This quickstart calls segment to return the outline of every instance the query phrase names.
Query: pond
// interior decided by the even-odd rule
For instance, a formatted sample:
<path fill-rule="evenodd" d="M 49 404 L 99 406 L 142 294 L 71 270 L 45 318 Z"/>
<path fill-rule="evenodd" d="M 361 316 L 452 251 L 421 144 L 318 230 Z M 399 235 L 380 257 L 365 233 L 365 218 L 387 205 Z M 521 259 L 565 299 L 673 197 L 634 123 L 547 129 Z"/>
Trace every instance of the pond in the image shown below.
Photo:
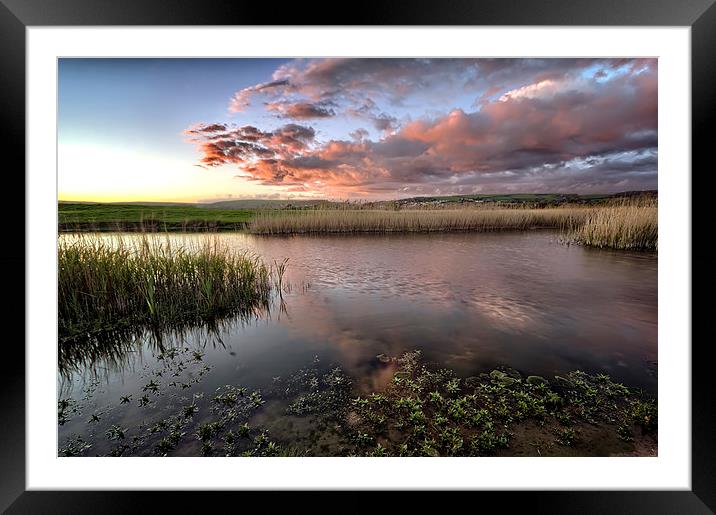
<path fill-rule="evenodd" d="M 386 358 L 420 349 L 425 360 L 453 370 L 460 377 L 469 377 L 506 365 L 526 374 L 551 377 L 575 370 L 608 374 L 613 380 L 657 394 L 657 254 L 593 249 L 559 243 L 559 234 L 549 231 L 521 232 L 264 237 L 238 233 L 221 233 L 216 236 L 232 248 L 254 252 L 268 262 L 289 258 L 285 281 L 290 286 L 267 314 L 248 320 L 226 322 L 209 331 L 202 327 L 176 335 L 163 335 L 161 347 L 150 334 L 128 344 L 118 357 L 91 360 L 77 369 L 58 375 L 58 400 L 64 400 L 66 418 L 59 427 L 59 446 L 72 445 L 78 435 L 93 447 L 85 454 L 108 454 L 136 428 L 149 440 L 153 423 L 190 404 L 208 413 L 208 398 L 221 394 L 226 385 L 237 385 L 263 394 L 264 407 L 250 421 L 270 428 L 278 439 L 313 439 L 327 455 L 336 443 L 295 418 L 288 428 L 277 423 L 285 414 L 285 404 L 271 396 L 277 384 L 306 366 L 339 367 L 352 381 L 352 396 L 382 388 L 393 376 Z M 201 439 L 184 437 L 170 455 L 197 455 Z M 168 235 L 180 245 L 207 235 L 185 233 Z M 147 441 L 136 439 L 135 455 L 151 454 Z M 111 426 L 128 429 L 127 436 L 112 434 Z"/>

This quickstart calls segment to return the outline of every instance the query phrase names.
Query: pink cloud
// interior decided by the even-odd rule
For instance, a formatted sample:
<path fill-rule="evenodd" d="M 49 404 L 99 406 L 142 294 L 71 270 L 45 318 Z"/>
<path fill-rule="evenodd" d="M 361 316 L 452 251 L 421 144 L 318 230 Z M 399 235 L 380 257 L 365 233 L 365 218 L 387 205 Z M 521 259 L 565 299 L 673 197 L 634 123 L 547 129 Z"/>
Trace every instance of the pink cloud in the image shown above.
<path fill-rule="evenodd" d="M 655 182 L 657 133 L 657 65 L 654 59 L 622 60 L 447 60 L 331 59 L 305 62 L 300 61 L 278 68 L 272 81 L 239 91 L 231 101 L 244 108 L 257 94 L 276 97 L 264 107 L 285 117 L 300 120 L 334 117 L 340 114 L 364 117 L 384 134 L 374 142 L 363 128 L 354 132 L 351 140 L 334 139 L 319 141 L 313 128 L 291 123 L 269 132 L 250 126 L 234 128 L 218 123 L 193 127 L 185 131 L 199 147 L 202 166 L 238 165 L 240 177 L 263 184 L 326 194 L 380 195 L 393 191 L 422 191 L 426 186 L 441 191 L 478 190 L 490 185 L 504 189 L 519 187 L 526 191 L 568 191 L 587 188 L 631 187 L 635 189 Z M 368 95 L 385 87 L 396 98 L 408 90 L 430 89 L 445 81 L 485 80 L 478 71 L 503 86 L 486 85 L 476 97 L 478 108 L 470 113 L 462 108 L 398 124 L 396 117 L 380 111 Z M 461 78 L 438 73 L 459 69 Z M 591 77 L 580 73 L 589 66 L 595 69 Z M 429 69 L 426 77 L 415 77 Z"/>

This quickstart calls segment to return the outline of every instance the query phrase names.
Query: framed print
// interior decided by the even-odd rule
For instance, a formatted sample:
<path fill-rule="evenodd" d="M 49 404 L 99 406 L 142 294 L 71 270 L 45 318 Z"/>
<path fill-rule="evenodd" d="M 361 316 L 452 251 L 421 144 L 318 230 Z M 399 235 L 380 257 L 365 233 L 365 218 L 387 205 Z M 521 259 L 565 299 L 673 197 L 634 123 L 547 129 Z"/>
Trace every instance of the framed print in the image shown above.
<path fill-rule="evenodd" d="M 3 260 L 8 266 L 25 267 L 25 303 L 12 301 L 6 312 L 10 328 L 25 314 L 23 336 L 7 341 L 2 506 L 10 513 L 53 511 L 127 511 L 143 506 L 148 495 L 166 498 L 176 490 L 242 490 L 458 490 L 518 498 L 547 512 L 711 513 L 715 505 L 708 348 L 693 333 L 694 314 L 707 308 L 691 294 L 709 287 L 707 262 L 692 258 L 692 229 L 707 220 L 706 183 L 694 190 L 692 170 L 706 159 L 711 119 L 715 9 L 711 2 L 632 2 L 607 9 L 588 2 L 471 3 L 365 4 L 351 20 L 311 19 L 295 5 L 283 10 L 224 2 L 121 4 L 2 0 L 3 140 L 26 173 L 11 175 L 25 195 L 24 224 L 7 224 L 14 249 Z M 10 273 L 9 285 L 19 291 L 20 273 Z"/>

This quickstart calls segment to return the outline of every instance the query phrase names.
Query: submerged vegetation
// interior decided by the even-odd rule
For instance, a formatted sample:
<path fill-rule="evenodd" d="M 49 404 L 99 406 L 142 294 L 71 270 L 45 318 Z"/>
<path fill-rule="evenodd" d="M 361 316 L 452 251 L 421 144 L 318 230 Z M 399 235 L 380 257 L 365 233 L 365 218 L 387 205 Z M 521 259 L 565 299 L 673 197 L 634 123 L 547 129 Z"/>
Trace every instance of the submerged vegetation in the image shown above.
<path fill-rule="evenodd" d="M 110 239 L 93 236 L 83 236 L 71 239 L 60 238 L 58 249 L 58 320 L 60 345 L 76 338 L 84 339 L 97 333 L 145 328 L 164 330 L 179 326 L 211 322 L 223 317 L 251 314 L 266 307 L 271 294 L 279 284 L 274 277 L 274 271 L 257 257 L 232 251 L 215 238 L 207 238 L 195 243 L 181 246 L 166 238 L 144 235 L 140 240 L 128 240 L 118 236 Z"/>
<path fill-rule="evenodd" d="M 286 456 L 476 456 L 509 455 L 551 456 L 558 455 L 654 455 L 657 443 L 657 406 L 654 399 L 613 381 L 605 374 L 590 375 L 578 370 L 549 380 L 538 376 L 526 376 L 508 367 L 467 378 L 459 378 L 452 370 L 425 365 L 418 350 L 394 359 L 380 355 L 380 366 L 390 368 L 392 380 L 383 389 L 366 393 L 339 366 L 322 366 L 319 360 L 283 379 L 274 377 L 273 386 L 264 392 L 233 385 L 222 386 L 206 396 L 203 391 L 179 398 L 179 381 L 167 379 L 174 370 L 202 366 L 207 369 L 189 348 L 165 350 L 160 356 L 163 368 L 153 371 L 145 387 L 147 401 L 135 407 L 123 397 L 86 421 L 86 434 L 70 434 L 61 446 L 60 456 L 98 454 L 119 455 Z M 61 425 L 90 407 L 63 398 L 57 405 Z M 140 409 L 142 423 L 137 427 L 126 427 L 126 410 Z M 172 397 L 164 409 L 155 402 L 163 396 Z M 197 385 L 202 375 L 192 374 Z"/>
<path fill-rule="evenodd" d="M 314 403 L 314 412 L 340 421 L 343 436 L 353 444 L 351 455 L 374 456 L 463 456 L 508 455 L 603 455 L 644 452 L 636 449 L 635 442 L 649 449 L 656 447 L 657 415 L 656 401 L 613 381 L 605 374 L 592 376 L 578 370 L 549 380 L 538 376 L 523 377 L 518 371 L 507 368 L 464 379 L 459 378 L 449 369 L 430 367 L 422 362 L 420 351 L 415 351 L 391 360 L 389 366 L 395 367 L 392 382 L 382 391 L 356 397 L 347 404 L 337 407 L 334 400 L 341 397 L 341 384 L 323 380 L 317 383 L 331 386 L 315 387 L 314 398 L 327 400 L 326 404 Z M 295 413 L 295 402 L 288 408 Z M 333 370 L 329 374 L 334 377 L 338 371 Z M 339 392 L 329 396 L 326 391 Z"/>

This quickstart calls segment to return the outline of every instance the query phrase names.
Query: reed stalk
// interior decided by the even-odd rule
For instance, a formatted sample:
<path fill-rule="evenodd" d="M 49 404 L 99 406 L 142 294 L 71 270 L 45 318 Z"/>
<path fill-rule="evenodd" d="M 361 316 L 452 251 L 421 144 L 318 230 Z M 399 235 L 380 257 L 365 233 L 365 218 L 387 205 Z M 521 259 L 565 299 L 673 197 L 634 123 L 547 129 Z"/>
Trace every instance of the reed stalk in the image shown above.
<path fill-rule="evenodd" d="M 61 238 L 58 245 L 58 325 L 60 341 L 89 333 L 138 325 L 166 328 L 176 324 L 200 323 L 235 314 L 250 312 L 267 304 L 275 286 L 274 271 L 257 257 L 245 253 L 235 252 L 221 244 L 218 238 L 208 236 L 190 244 L 172 243 L 170 238 L 145 234 L 138 240 L 124 237 L 102 238 L 92 235 L 81 235 L 70 238 Z"/>

